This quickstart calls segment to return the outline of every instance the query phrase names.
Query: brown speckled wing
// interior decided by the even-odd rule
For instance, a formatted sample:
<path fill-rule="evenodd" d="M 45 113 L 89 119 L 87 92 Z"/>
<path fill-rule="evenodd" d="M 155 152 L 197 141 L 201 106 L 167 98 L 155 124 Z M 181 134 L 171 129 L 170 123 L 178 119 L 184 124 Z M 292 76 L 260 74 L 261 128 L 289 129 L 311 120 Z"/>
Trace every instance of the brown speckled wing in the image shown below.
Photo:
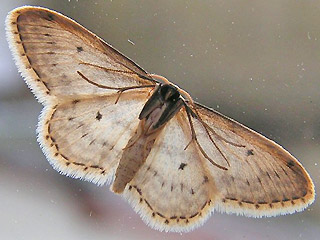
<path fill-rule="evenodd" d="M 189 231 L 203 224 L 210 215 L 213 209 L 218 189 L 210 173 L 206 167 L 206 159 L 204 159 L 194 144 L 190 145 L 187 150 L 184 150 L 190 140 L 190 129 L 185 110 L 181 110 L 178 114 L 169 121 L 158 137 L 146 161 L 129 184 L 124 193 L 125 196 L 147 224 L 156 229 L 163 231 L 169 231 L 184 232 Z"/>
<path fill-rule="evenodd" d="M 123 92 L 115 105 L 119 94 L 116 89 L 108 89 L 100 86 L 115 88 L 150 85 L 151 81 L 143 79 L 148 76 L 144 70 L 110 46 L 98 37 L 84 28 L 74 21 L 54 11 L 38 7 L 21 7 L 10 12 L 6 20 L 6 31 L 8 41 L 18 68 L 30 88 L 37 98 L 44 106 L 38 126 L 38 140 L 49 161 L 59 172 L 76 178 L 80 178 L 102 184 L 111 180 L 113 176 L 124 147 L 137 126 L 139 113 L 147 99 L 149 92 L 152 88 L 137 89 Z"/>
<path fill-rule="evenodd" d="M 184 109 L 179 112 L 166 126 L 155 143 L 145 163 L 138 172 L 125 191 L 125 195 L 146 223 L 156 229 L 167 231 L 189 231 L 203 224 L 214 210 L 253 217 L 274 216 L 301 211 L 313 202 L 315 195 L 313 183 L 308 174 L 299 162 L 283 148 L 259 134 L 228 118 L 212 110 L 200 105 L 196 105 L 197 112 L 203 121 L 210 127 L 209 136 L 201 122 L 194 117 L 192 121 L 198 141 L 205 153 L 219 165 L 228 169 L 226 170 L 213 165 L 204 156 L 194 141 L 186 148 L 191 139 L 190 125 Z"/>
<path fill-rule="evenodd" d="M 93 94 L 98 95 L 114 92 L 114 90 L 99 88 L 85 80 L 78 72 L 95 83 L 110 87 L 126 87 L 149 84 L 151 82 L 138 76 L 147 77 L 147 73 L 137 65 L 111 47 L 101 39 L 74 21 L 56 12 L 47 9 L 35 7 L 22 7 L 16 9 L 9 13 L 6 22 L 7 38 L 20 72 L 21 72 L 27 83 L 40 102 L 50 103 L 63 101 L 64 98 L 75 97 L 89 97 Z"/>
<path fill-rule="evenodd" d="M 99 184 L 109 183 L 113 178 L 124 148 L 130 138 L 134 133 L 139 123 L 138 116 L 146 100 L 148 92 L 139 91 L 123 93 L 116 105 L 117 94 L 71 101 L 56 105 L 53 108 L 45 107 L 41 115 L 38 127 L 38 139 L 45 154 L 52 166 L 61 173 L 75 178 L 79 178 Z"/>
<path fill-rule="evenodd" d="M 211 164 L 206 164 L 214 180 L 217 187 L 218 193 L 215 203 L 215 208 L 221 212 L 234 213 L 242 215 L 257 217 L 268 216 L 291 213 L 301 211 L 314 201 L 315 193 L 312 181 L 308 174 L 301 164 L 293 156 L 280 146 L 272 141 L 236 122 L 212 110 L 197 104 L 197 111 L 202 119 L 211 129 L 209 133 L 216 146 L 210 140 L 204 128 L 198 121 L 194 119 L 194 123 L 198 139 L 205 152 L 220 164 L 229 170 L 223 170 L 216 167 Z M 217 150 L 220 149 L 221 153 Z"/>

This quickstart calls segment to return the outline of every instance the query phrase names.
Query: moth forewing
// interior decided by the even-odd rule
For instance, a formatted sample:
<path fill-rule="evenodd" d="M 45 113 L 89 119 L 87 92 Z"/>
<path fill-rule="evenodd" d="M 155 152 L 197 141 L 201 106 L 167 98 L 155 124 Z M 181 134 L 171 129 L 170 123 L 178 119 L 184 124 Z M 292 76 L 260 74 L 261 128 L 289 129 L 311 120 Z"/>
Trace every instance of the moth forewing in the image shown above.
<path fill-rule="evenodd" d="M 147 73 L 140 67 L 114 49 L 98 37 L 74 21 L 56 12 L 44 8 L 36 7 L 22 7 L 14 10 L 9 13 L 6 20 L 6 28 L 7 38 L 19 70 L 22 74 L 26 82 L 41 103 L 47 104 L 52 102 L 61 101 L 65 98 L 75 97 L 82 97 L 89 98 L 96 95 L 113 94 L 115 90 L 100 88 L 83 79 L 78 72 L 94 83 L 117 88 L 151 84 Z"/>

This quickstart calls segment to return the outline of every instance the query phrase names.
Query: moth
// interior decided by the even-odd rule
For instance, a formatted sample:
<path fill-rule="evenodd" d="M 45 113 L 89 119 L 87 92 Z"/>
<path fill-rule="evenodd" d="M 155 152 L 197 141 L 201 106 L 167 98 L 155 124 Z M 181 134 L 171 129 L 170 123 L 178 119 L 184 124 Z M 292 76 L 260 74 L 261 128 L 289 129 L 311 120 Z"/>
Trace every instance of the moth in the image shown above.
<path fill-rule="evenodd" d="M 28 6 L 14 9 L 6 18 L 6 30 L 8 42 L 17 66 L 27 84 L 38 100 L 44 107 L 40 116 L 37 130 L 38 140 L 44 153 L 52 166 L 62 174 L 100 184 L 111 184 L 111 190 L 127 199 L 146 224 L 160 231 L 188 232 L 203 224 L 214 211 L 230 213 L 252 217 L 269 217 L 301 211 L 314 201 L 315 193 L 313 182 L 299 161 L 279 145 L 235 121 L 215 111 L 192 100 L 188 93 L 161 76 L 148 73 L 135 63 L 88 30 L 66 16 L 45 8 Z"/>

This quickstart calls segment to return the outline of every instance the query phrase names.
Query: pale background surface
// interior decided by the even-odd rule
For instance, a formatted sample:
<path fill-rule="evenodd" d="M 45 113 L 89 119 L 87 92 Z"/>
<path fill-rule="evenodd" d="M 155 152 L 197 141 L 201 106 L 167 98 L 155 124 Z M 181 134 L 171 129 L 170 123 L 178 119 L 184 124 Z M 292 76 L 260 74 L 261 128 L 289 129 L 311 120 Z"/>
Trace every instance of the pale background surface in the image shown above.
<path fill-rule="evenodd" d="M 306 212 L 273 218 L 255 219 L 215 213 L 204 226 L 188 234 L 166 234 L 150 229 L 121 197 L 112 194 L 107 186 L 97 187 L 93 184 L 61 176 L 51 168 L 37 144 L 35 130 L 41 105 L 37 103 L 17 72 L 7 45 L 3 26 L 6 14 L 15 7 L 27 4 L 49 7 L 71 17 L 103 38 L 148 71 L 163 75 L 186 90 L 198 101 L 212 107 L 275 140 L 281 144 L 300 160 L 310 173 L 316 185 L 319 186 L 320 168 L 320 53 L 320 5 L 319 1 L 262 0 L 256 1 L 128 1 L 9 1 L 1 0 L 0 21 L 2 26 L 0 30 L 0 217 L 0 239 L 190 239 L 316 239 L 320 234 L 320 204 L 316 201 Z"/>

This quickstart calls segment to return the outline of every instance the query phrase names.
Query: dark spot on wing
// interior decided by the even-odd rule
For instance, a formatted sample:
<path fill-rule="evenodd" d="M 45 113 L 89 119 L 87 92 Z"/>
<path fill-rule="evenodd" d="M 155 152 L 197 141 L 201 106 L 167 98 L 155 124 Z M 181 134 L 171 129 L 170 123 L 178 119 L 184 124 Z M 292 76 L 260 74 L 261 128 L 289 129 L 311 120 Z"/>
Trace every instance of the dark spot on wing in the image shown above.
<path fill-rule="evenodd" d="M 79 53 L 83 51 L 83 47 L 79 46 L 77 48 L 77 52 Z"/>
<path fill-rule="evenodd" d="M 73 162 L 74 165 L 82 166 L 86 166 L 85 165 L 84 163 Z"/>
<path fill-rule="evenodd" d="M 242 200 L 242 202 L 250 204 L 254 204 L 255 203 L 249 200 Z"/>
<path fill-rule="evenodd" d="M 184 166 L 185 167 L 188 165 L 185 163 L 181 163 L 178 169 L 179 170 L 184 170 Z"/>
<path fill-rule="evenodd" d="M 250 185 L 250 183 L 247 178 L 246 182 L 249 187 Z"/>
<path fill-rule="evenodd" d="M 89 134 L 87 133 L 84 134 L 80 137 L 83 138 L 87 136 Z"/>
<path fill-rule="evenodd" d="M 100 168 L 99 165 L 92 165 L 89 167 L 94 168 Z"/>
<path fill-rule="evenodd" d="M 99 121 L 101 120 L 102 116 L 102 114 L 98 111 L 95 118 Z"/>
<path fill-rule="evenodd" d="M 209 182 L 209 180 L 207 176 L 202 177 L 204 178 L 203 183 L 203 184 Z"/>
<path fill-rule="evenodd" d="M 254 155 L 253 150 L 251 149 L 249 150 L 247 150 L 247 156 Z"/>
<path fill-rule="evenodd" d="M 301 198 L 297 196 L 293 196 L 292 199 L 295 200 L 299 199 Z"/>
<path fill-rule="evenodd" d="M 136 190 L 139 194 L 141 197 L 142 193 L 141 189 L 135 186 L 134 186 Z"/>
<path fill-rule="evenodd" d="M 295 166 L 295 165 L 294 161 L 290 160 L 291 161 L 287 162 L 287 167 L 291 168 L 291 167 Z"/>
<path fill-rule="evenodd" d="M 47 13 L 46 17 L 45 15 L 44 18 L 49 21 L 53 21 L 54 19 L 54 15 L 50 13 Z"/>

